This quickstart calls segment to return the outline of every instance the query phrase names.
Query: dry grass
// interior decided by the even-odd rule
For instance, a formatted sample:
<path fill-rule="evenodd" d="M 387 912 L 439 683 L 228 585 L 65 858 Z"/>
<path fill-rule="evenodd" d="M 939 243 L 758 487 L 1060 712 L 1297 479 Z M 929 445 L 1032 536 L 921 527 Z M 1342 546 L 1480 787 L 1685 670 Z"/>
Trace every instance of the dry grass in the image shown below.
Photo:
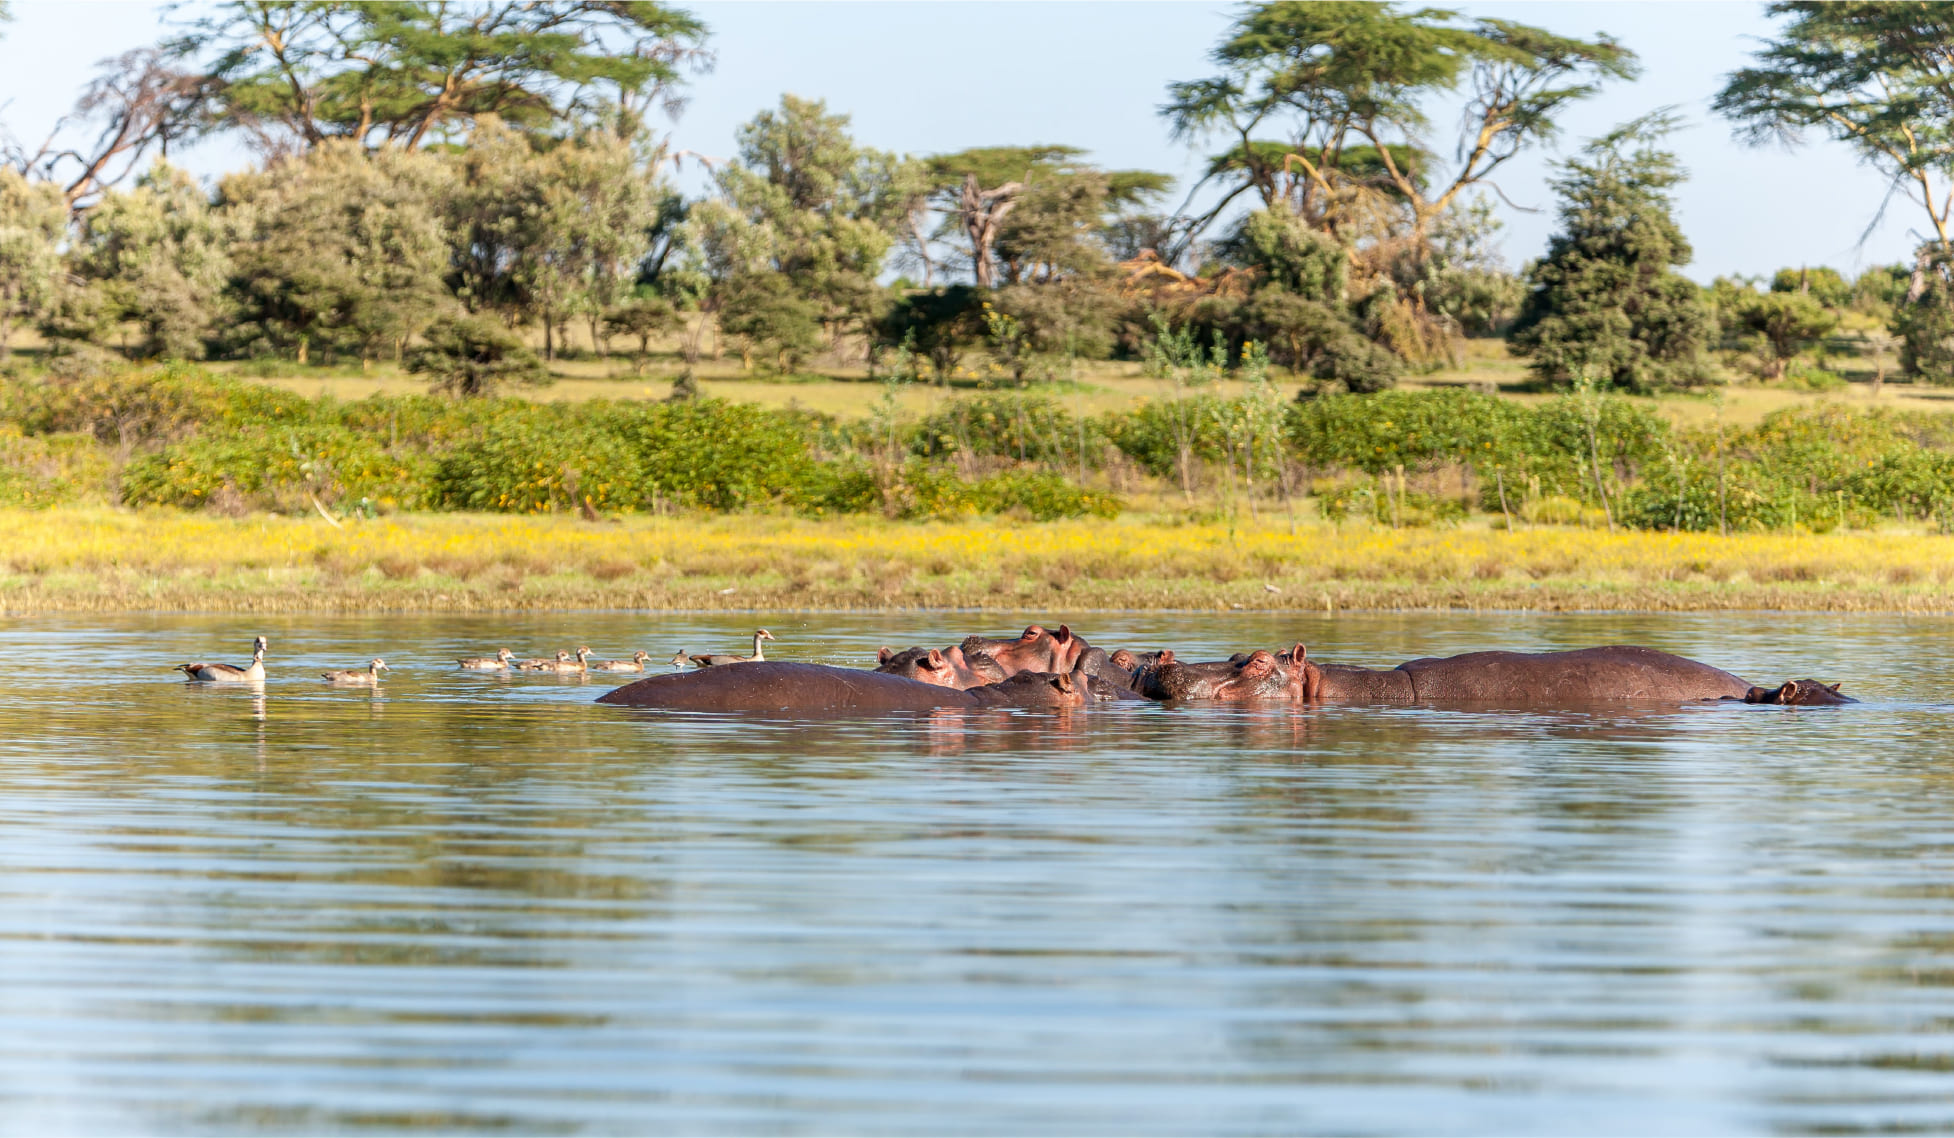
<path fill-rule="evenodd" d="M 1139 519 L 1061 523 L 908 524 L 858 519 L 816 522 L 770 516 L 587 522 L 575 519 L 426 515 L 329 526 L 320 519 L 70 509 L 0 512 L 0 611 L 444 611 L 599 608 L 704 609 L 1012 608 L 1115 609 L 1316 609 L 1479 608 L 1500 609 L 1954 611 L 1954 538 L 1900 533 L 1717 536 L 1603 532 L 1573 528 L 1440 530 L 1177 524 Z"/>

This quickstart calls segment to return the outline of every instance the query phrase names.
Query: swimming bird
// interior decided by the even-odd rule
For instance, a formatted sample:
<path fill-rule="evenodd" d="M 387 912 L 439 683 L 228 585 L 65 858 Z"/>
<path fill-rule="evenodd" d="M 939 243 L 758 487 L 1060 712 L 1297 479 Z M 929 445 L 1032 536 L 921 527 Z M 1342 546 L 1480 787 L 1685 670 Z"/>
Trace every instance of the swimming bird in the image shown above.
<path fill-rule="evenodd" d="M 635 652 L 631 660 L 609 660 L 589 665 L 591 670 L 619 672 L 642 672 L 651 655 L 647 652 L 640 650 Z"/>
<path fill-rule="evenodd" d="M 339 670 L 322 673 L 321 677 L 330 683 L 359 686 L 379 686 L 379 673 L 384 670 L 390 670 L 381 658 L 373 658 L 366 670 Z"/>
<path fill-rule="evenodd" d="M 185 673 L 189 681 L 198 682 L 241 683 L 262 684 L 265 678 L 264 658 L 267 648 L 267 641 L 264 636 L 255 637 L 252 662 L 243 668 L 221 663 L 195 663 L 181 664 L 174 666 Z"/>
<path fill-rule="evenodd" d="M 546 659 L 530 659 L 516 662 L 514 666 L 519 670 L 540 670 L 544 671 L 555 670 L 556 665 L 568 660 L 571 654 L 566 651 L 559 650 L 556 654 L 554 660 Z"/>
<path fill-rule="evenodd" d="M 707 666 L 703 657 L 695 657 L 683 650 L 679 650 L 669 662 L 671 666 L 682 668 L 689 665 L 700 667 Z"/>
<path fill-rule="evenodd" d="M 698 666 L 714 666 L 744 662 L 764 661 L 762 641 L 778 639 L 767 630 L 763 628 L 756 631 L 754 635 L 754 648 L 752 656 L 743 656 L 728 654 L 710 654 L 703 656 L 691 656 L 691 661 Z"/>
<path fill-rule="evenodd" d="M 575 653 L 575 663 L 570 662 L 570 653 L 559 651 L 555 662 L 550 666 L 542 670 L 573 674 L 588 672 L 587 659 L 591 650 L 586 646 L 580 646 Z"/>
<path fill-rule="evenodd" d="M 462 669 L 474 670 L 507 671 L 514 655 L 506 648 L 500 648 L 494 657 L 458 659 L 457 664 Z"/>

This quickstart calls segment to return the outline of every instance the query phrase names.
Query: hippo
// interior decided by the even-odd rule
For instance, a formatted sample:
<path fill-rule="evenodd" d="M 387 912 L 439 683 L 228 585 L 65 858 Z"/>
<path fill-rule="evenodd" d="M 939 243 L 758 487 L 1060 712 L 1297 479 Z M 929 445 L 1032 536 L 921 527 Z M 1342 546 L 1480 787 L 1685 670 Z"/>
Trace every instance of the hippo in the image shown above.
<path fill-rule="evenodd" d="M 898 652 L 885 647 L 879 651 L 876 672 L 902 676 L 925 683 L 962 690 L 1001 682 L 1009 677 L 1003 667 L 987 655 L 966 656 L 960 646 L 944 650 L 913 648 Z"/>
<path fill-rule="evenodd" d="M 975 636 L 967 637 L 959 647 L 967 658 L 981 655 L 997 663 L 1008 675 L 1023 671 L 1038 671 L 1052 673 L 1070 673 L 1076 665 L 1078 658 L 1089 646 L 1064 624 L 1054 633 L 1033 623 L 1015 640 L 1001 640 Z"/>
<path fill-rule="evenodd" d="M 1754 703 L 1822 704 L 1852 702 L 1835 687 L 1811 681 L 1793 681 L 1777 689 L 1761 689 L 1730 673 L 1696 661 L 1642 647 L 1614 646 L 1544 653 L 1494 651 L 1413 660 L 1387 670 L 1311 662 L 1301 644 L 1279 655 L 1261 651 L 1214 663 L 1181 663 L 1167 650 L 1148 663 L 1134 656 L 1133 688 L 1149 698 L 1344 703 L 1487 703 L 1511 706 L 1567 706 L 1620 701 L 1682 702 L 1725 699 Z"/>
<path fill-rule="evenodd" d="M 1091 678 L 1084 673 L 1021 672 L 1002 681 L 964 690 L 882 672 L 793 662 L 750 662 L 735 668 L 718 668 L 648 677 L 600 696 L 599 703 L 670 710 L 718 712 L 767 712 L 813 714 L 935 710 L 944 708 L 1083 707 L 1101 700 L 1090 692 Z"/>
<path fill-rule="evenodd" d="M 1743 703 L 1790 706 L 1835 706 L 1860 702 L 1839 692 L 1841 684 L 1826 684 L 1810 678 L 1802 680 L 1791 680 L 1777 688 L 1751 687 L 1742 699 Z"/>

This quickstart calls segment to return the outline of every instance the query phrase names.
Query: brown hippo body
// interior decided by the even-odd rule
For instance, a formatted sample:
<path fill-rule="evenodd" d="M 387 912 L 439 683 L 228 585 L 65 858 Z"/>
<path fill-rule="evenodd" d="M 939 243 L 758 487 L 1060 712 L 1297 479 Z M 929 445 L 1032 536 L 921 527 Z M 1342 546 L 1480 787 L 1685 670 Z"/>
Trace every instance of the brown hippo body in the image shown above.
<path fill-rule="evenodd" d="M 1409 661 L 1394 670 L 1408 674 L 1417 703 L 1471 702 L 1555 706 L 1621 701 L 1684 702 L 1746 696 L 1753 685 L 1732 674 L 1700 662 L 1643 647 L 1613 646 L 1548 653 L 1491 651 Z"/>
<path fill-rule="evenodd" d="M 1025 672 L 998 683 L 965 691 L 880 672 L 792 662 L 749 662 L 734 668 L 717 668 L 648 677 L 600 696 L 599 703 L 680 711 L 755 713 L 825 714 L 997 707 L 1077 707 L 1093 701 L 1084 676 Z"/>
<path fill-rule="evenodd" d="M 1784 689 L 1761 689 L 1730 673 L 1696 661 L 1646 648 L 1615 646 L 1549 653 L 1479 652 L 1450 657 L 1417 659 L 1387 670 L 1310 662 L 1301 645 L 1276 655 L 1260 651 L 1213 663 L 1181 663 L 1168 651 L 1145 657 L 1134 656 L 1133 688 L 1152 699 L 1173 700 L 1281 701 L 1315 703 L 1477 703 L 1513 706 L 1569 706 L 1618 701 L 1682 702 L 1727 699 L 1755 702 L 1817 703 L 1845 701 L 1832 687 L 1793 684 Z"/>

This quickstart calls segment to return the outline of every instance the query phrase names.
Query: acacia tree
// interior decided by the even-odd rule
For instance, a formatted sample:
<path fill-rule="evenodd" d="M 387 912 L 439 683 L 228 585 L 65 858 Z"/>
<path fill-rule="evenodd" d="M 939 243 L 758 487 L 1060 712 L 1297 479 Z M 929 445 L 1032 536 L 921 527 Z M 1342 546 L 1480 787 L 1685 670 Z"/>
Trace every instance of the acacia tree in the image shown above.
<path fill-rule="evenodd" d="M 710 62 L 703 50 L 705 26 L 686 12 L 647 0 L 505 0 L 468 4 L 431 0 L 394 0 L 386 3 L 262 0 L 237 0 L 190 22 L 169 49 L 196 67 L 210 91 L 213 125 L 246 130 L 274 147 L 289 139 L 307 148 L 338 137 L 368 146 L 415 145 L 459 131 L 490 114 L 527 131 L 638 117 L 654 102 L 672 108 L 683 68 Z"/>
<path fill-rule="evenodd" d="M 1595 93 L 1601 80 L 1634 76 L 1635 56 L 1605 35 L 1585 41 L 1502 19 L 1484 18 L 1461 24 L 1457 13 L 1441 9 L 1401 10 L 1392 3 L 1274 1 L 1250 5 L 1211 54 L 1220 72 L 1209 78 L 1171 84 L 1163 112 L 1178 139 L 1228 138 L 1203 181 L 1234 182 L 1214 208 L 1182 230 L 1189 241 L 1241 194 L 1256 189 L 1268 205 L 1283 197 L 1299 215 L 1329 231 L 1401 210 L 1419 239 L 1464 189 L 1484 182 L 1519 151 L 1555 134 L 1555 118 L 1567 105 Z M 1431 127 L 1422 108 L 1432 97 L 1464 90 L 1457 165 L 1445 178 L 1424 140 Z"/>
<path fill-rule="evenodd" d="M 1796 144 L 1814 129 L 1847 144 L 1920 207 L 1935 234 L 1932 243 L 1944 252 L 1950 250 L 1950 209 L 1954 209 L 1954 135 L 1946 125 L 1954 119 L 1954 57 L 1946 48 L 1954 39 L 1954 9 L 1939 3 L 1858 0 L 1834 3 L 1784 2 L 1770 4 L 1769 14 L 1789 20 L 1755 57 L 1755 66 L 1732 73 L 1713 106 L 1736 124 L 1737 136 L 1752 143 Z"/>
<path fill-rule="evenodd" d="M 944 218 L 936 236 L 961 235 L 974 282 L 982 289 L 997 285 L 999 254 L 1004 253 L 1006 281 L 1022 281 L 1028 269 L 1047 278 L 1090 261 L 1098 254 L 1097 241 L 1113 213 L 1142 204 L 1166 190 L 1173 180 L 1166 175 L 1144 170 L 1105 171 L 1082 161 L 1086 151 L 1070 146 L 1038 145 L 977 148 L 929 157 L 924 163 L 931 188 L 928 201 Z"/>

